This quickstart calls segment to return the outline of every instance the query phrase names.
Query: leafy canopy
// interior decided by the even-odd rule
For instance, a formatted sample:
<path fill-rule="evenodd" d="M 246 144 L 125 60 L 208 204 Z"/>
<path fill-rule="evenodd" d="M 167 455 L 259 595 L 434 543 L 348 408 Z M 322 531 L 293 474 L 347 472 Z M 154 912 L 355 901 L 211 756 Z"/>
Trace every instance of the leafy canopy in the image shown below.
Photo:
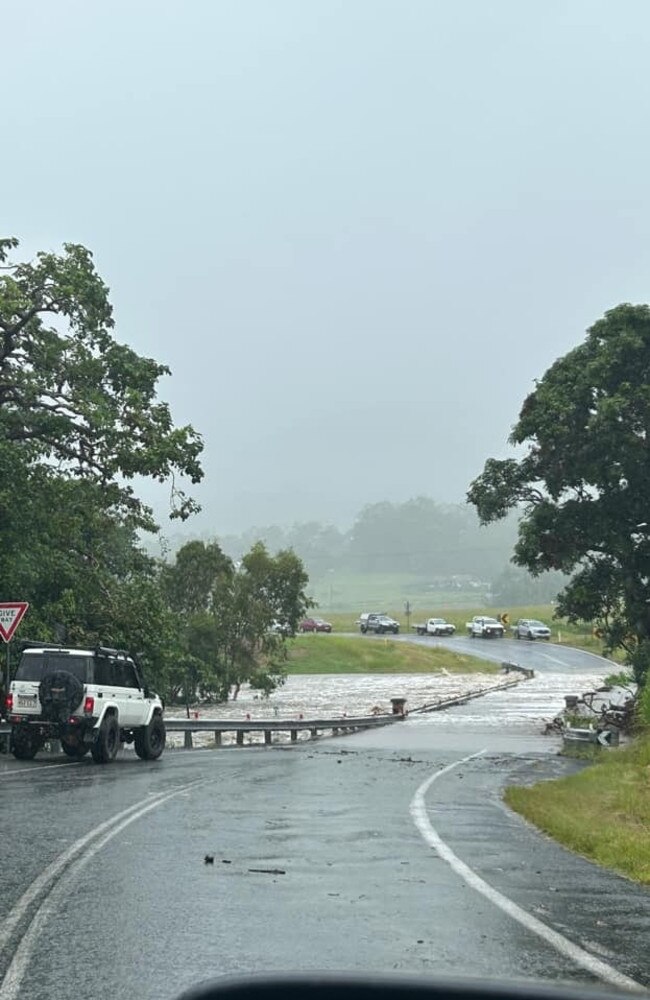
<path fill-rule="evenodd" d="M 162 583 L 170 611 L 175 613 L 183 652 L 171 677 L 170 692 L 174 698 L 183 693 L 188 704 L 198 694 L 223 701 L 245 682 L 268 693 L 284 681 L 287 654 L 285 638 L 296 631 L 299 621 L 312 604 L 305 592 L 308 578 L 301 560 L 292 551 L 282 551 L 272 556 L 261 543 L 255 543 L 237 566 L 224 555 L 218 544 L 193 541 L 186 544 L 177 553 L 174 562 L 162 568 Z M 277 622 L 285 626 L 281 634 L 273 628 Z"/>
<path fill-rule="evenodd" d="M 643 679 L 650 661 L 650 307 L 624 304 L 613 309 L 591 327 L 584 342 L 555 362 L 525 401 L 511 435 L 511 443 L 526 449 L 521 459 L 487 460 L 482 474 L 470 486 L 468 497 L 484 524 L 500 519 L 515 507 L 523 510 L 513 561 L 536 575 L 551 569 L 574 575 L 558 598 L 557 613 L 575 621 L 597 621 L 603 630 L 607 649 L 625 648 L 639 678 Z"/>
<path fill-rule="evenodd" d="M 172 482 L 172 516 L 184 518 L 197 508 L 193 500 L 175 487 L 175 476 L 185 476 L 194 484 L 203 478 L 199 458 L 203 446 L 200 437 L 190 426 L 174 428 L 168 405 L 157 398 L 157 384 L 170 370 L 152 359 L 140 357 L 128 346 L 117 342 L 111 334 L 114 324 L 107 288 L 95 269 L 91 253 L 81 245 L 65 244 L 63 254 L 38 253 L 34 262 L 10 262 L 10 254 L 18 245 L 16 239 L 0 239 L 0 445 L 19 446 L 30 461 L 43 461 L 55 467 L 61 475 L 99 482 L 115 509 L 133 518 L 142 528 L 154 529 L 151 513 L 128 484 L 136 475 Z"/>

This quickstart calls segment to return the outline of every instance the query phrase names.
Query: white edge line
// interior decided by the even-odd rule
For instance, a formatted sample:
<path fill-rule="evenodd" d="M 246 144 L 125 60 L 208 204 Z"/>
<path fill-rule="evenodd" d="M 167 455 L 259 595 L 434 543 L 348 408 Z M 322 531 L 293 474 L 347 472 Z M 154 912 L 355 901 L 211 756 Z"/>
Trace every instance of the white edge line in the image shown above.
<path fill-rule="evenodd" d="M 71 879 L 57 881 L 50 891 L 41 902 L 18 946 L 0 986 L 0 1000 L 15 1000 L 29 963 L 34 946 L 43 927 L 55 908 L 59 897 L 67 891 Z M 91 831 L 95 841 L 70 867 L 76 873 L 81 870 L 96 853 L 125 828 L 149 812 L 173 798 L 193 787 L 204 783 L 209 779 L 198 779 L 170 792 L 160 794 L 154 799 L 143 805 L 139 803 Z M 101 837 L 101 830 L 107 827 L 111 827 Z"/>
<path fill-rule="evenodd" d="M 55 858 L 28 887 L 4 918 L 0 931 L 0 958 L 2 958 L 5 949 L 16 927 L 32 904 L 50 885 L 74 858 L 95 838 L 136 810 L 143 807 L 143 803 L 153 802 L 167 793 L 158 793 L 158 795 L 140 800 L 126 809 L 116 814 L 92 829 Z"/>
<path fill-rule="evenodd" d="M 427 792 L 434 782 L 457 767 L 485 754 L 485 749 L 454 762 L 435 772 L 417 788 L 410 805 L 410 812 L 415 824 L 423 838 L 465 883 L 529 931 L 535 934 L 560 953 L 601 980 L 620 987 L 646 992 L 642 985 L 591 954 L 542 922 L 483 880 L 477 873 L 461 860 L 440 836 L 429 820 L 425 798 Z"/>

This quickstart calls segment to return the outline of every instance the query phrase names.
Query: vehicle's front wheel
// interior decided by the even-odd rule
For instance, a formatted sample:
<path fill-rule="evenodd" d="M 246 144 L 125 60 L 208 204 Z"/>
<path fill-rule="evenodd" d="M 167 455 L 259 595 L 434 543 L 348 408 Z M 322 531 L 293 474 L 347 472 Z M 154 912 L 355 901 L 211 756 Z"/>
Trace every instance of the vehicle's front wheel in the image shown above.
<path fill-rule="evenodd" d="M 115 715 L 111 714 L 104 717 L 95 740 L 91 747 L 92 756 L 95 763 L 111 763 L 115 758 L 119 748 L 119 728 L 118 721 Z"/>
<path fill-rule="evenodd" d="M 21 732 L 20 729 L 13 729 L 11 739 L 11 751 L 14 757 L 19 760 L 29 760 L 33 759 L 42 746 L 40 739 L 30 732 Z"/>
<path fill-rule="evenodd" d="M 399 629 L 400 628 L 396 627 L 393 630 L 394 635 L 399 633 Z"/>
<path fill-rule="evenodd" d="M 134 734 L 134 746 L 136 754 L 142 759 L 149 760 L 154 760 L 160 757 L 164 749 L 166 741 L 166 732 L 164 722 L 160 715 L 155 715 L 148 725 L 137 728 Z"/>

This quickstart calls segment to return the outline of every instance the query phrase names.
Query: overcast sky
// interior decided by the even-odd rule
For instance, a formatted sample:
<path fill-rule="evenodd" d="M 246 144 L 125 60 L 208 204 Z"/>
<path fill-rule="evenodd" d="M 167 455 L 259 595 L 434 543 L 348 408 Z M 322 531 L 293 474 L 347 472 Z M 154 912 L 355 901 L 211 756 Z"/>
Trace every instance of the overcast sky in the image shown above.
<path fill-rule="evenodd" d="M 115 306 L 118 338 L 171 365 L 174 374 L 161 388 L 179 422 L 191 422 L 204 434 L 206 479 L 198 494 L 204 509 L 192 531 L 234 532 L 251 525 L 319 518 L 345 525 L 363 503 L 426 494 L 442 501 L 458 501 L 489 455 L 507 455 L 506 439 L 525 395 L 551 362 L 582 339 L 586 326 L 619 301 L 647 301 L 650 270 L 650 4 L 645 0 L 279 0 L 92 0 L 2 0 L 2 229 L 20 238 L 26 253 L 79 241 L 92 249 Z"/>

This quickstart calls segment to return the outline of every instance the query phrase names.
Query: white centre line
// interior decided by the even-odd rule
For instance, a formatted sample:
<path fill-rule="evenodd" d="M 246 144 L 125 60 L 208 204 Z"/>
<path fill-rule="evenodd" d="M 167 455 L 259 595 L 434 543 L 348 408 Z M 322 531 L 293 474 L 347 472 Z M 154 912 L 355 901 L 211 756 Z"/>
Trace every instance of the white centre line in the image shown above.
<path fill-rule="evenodd" d="M 49 892 L 44 896 L 18 946 L 0 986 L 0 1000 L 16 1000 L 23 979 L 42 928 L 62 897 L 74 883 L 74 879 L 57 879 L 57 875 L 70 861 L 71 857 L 76 858 L 68 867 L 68 873 L 78 873 L 85 864 L 113 838 L 132 823 L 169 800 L 205 782 L 209 779 L 200 779 L 188 783 L 168 792 L 159 794 L 144 803 L 140 802 L 118 814 L 89 832 L 62 855 L 34 882 L 6 918 L 11 921 L 10 933 L 24 914 L 28 904 L 49 886 Z M 42 882 L 49 872 L 48 883 Z M 32 892 L 37 883 L 40 883 L 36 891 Z M 26 898 L 31 893 L 31 899 Z"/>
<path fill-rule="evenodd" d="M 564 661 L 556 657 L 550 655 L 546 653 L 540 654 L 548 660 L 554 663 L 554 664 L 562 666 L 568 669 L 571 666 Z"/>
<path fill-rule="evenodd" d="M 456 855 L 431 824 L 428 814 L 425 798 L 427 792 L 434 782 L 456 768 L 484 754 L 485 749 L 458 760 L 435 772 L 418 787 L 410 805 L 410 812 L 415 824 L 423 838 L 466 884 L 479 893 L 526 929 L 539 937 L 561 954 L 600 979 L 619 987 L 646 992 L 642 985 L 591 954 L 542 922 L 490 885 Z"/>

